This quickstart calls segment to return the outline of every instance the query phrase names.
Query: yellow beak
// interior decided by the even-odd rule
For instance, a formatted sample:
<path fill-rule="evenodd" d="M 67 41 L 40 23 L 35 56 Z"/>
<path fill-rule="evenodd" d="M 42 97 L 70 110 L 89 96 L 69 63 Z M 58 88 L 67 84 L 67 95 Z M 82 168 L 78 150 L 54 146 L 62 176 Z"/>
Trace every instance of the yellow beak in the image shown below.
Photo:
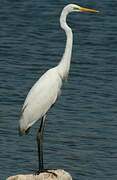
<path fill-rule="evenodd" d="M 83 7 L 77 8 L 77 7 L 73 9 L 78 10 L 79 10 L 83 12 L 90 12 L 94 13 L 98 13 L 101 12 L 96 10 L 85 8 L 81 8 Z"/>
<path fill-rule="evenodd" d="M 78 9 L 84 12 L 90 12 L 95 13 L 99 13 L 100 11 L 95 10 L 86 8 L 80 8 Z"/>

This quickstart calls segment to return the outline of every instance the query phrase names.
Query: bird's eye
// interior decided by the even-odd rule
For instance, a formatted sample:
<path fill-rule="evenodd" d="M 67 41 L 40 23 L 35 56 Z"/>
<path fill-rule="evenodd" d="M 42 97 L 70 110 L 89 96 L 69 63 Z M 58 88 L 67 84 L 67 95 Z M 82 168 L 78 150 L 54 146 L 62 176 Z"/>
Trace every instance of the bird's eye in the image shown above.
<path fill-rule="evenodd" d="M 77 7 L 72 8 L 75 10 L 79 10 L 79 8 Z"/>

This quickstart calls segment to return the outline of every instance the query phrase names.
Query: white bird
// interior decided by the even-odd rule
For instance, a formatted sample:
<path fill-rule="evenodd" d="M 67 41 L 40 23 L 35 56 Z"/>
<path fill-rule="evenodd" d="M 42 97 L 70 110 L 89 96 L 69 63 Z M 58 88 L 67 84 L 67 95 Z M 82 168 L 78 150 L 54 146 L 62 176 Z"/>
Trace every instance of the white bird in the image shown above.
<path fill-rule="evenodd" d="M 66 39 L 66 44 L 65 51 L 61 60 L 59 64 L 55 67 L 49 70 L 43 74 L 40 78 L 34 85 L 29 92 L 24 103 L 22 110 L 22 114 L 21 118 L 19 122 L 19 133 L 20 135 L 27 134 L 30 127 L 38 120 L 42 118 L 41 123 L 39 130 L 37 134 L 38 151 L 39 163 L 39 172 L 40 172 L 44 171 L 43 162 L 43 147 L 42 149 L 43 134 L 46 117 L 48 111 L 55 102 L 57 99 L 60 93 L 63 81 L 67 78 L 69 72 L 71 59 L 72 49 L 73 40 L 73 36 L 71 28 L 67 25 L 66 20 L 68 14 L 75 11 L 76 12 L 91 12 L 98 13 L 99 11 L 89 9 L 80 7 L 80 6 L 74 4 L 70 4 L 66 6 L 63 8 L 60 18 L 60 22 L 61 28 L 65 31 L 67 40 Z"/>

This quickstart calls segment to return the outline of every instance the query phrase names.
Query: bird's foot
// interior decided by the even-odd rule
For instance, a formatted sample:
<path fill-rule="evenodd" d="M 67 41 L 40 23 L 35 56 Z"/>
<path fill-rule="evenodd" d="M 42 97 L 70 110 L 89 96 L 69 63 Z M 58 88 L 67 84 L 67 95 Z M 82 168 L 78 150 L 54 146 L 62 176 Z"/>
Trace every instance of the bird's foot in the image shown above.
<path fill-rule="evenodd" d="M 57 176 L 58 175 L 50 170 L 46 169 L 41 169 L 43 170 L 39 170 L 35 173 L 33 174 L 35 175 L 39 175 L 41 173 L 48 173 L 53 174 L 56 178 Z"/>
<path fill-rule="evenodd" d="M 38 174 L 48 171 L 44 169 L 40 169 L 42 170 L 39 170 L 33 174 L 38 175 L 40 175 Z"/>

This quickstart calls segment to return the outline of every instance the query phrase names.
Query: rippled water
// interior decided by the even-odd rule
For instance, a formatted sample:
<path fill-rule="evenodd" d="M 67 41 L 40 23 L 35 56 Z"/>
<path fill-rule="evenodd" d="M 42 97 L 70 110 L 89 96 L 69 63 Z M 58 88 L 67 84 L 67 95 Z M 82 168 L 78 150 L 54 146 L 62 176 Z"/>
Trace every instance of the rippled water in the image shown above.
<path fill-rule="evenodd" d="M 117 13 L 116 9 L 117 5 L 117 0 L 109 1 L 110 0 L 95 1 L 81 0 L 77 2 L 75 0 L 71 3 L 77 3 L 82 6 L 100 10 L 102 13 L 96 15 L 85 13 L 71 14 L 68 19 L 68 24 L 72 27 L 74 34 L 74 41 L 72 63 L 69 78 L 63 89 L 62 94 L 56 104 L 50 112 L 46 126 L 45 135 L 44 151 L 45 155 L 44 158 L 46 168 L 61 168 L 71 173 L 74 180 L 97 180 L 101 179 L 106 180 L 117 180 L 117 59 L 117 38 L 116 33 L 117 25 L 116 21 L 117 17 Z M 65 43 L 65 35 L 59 26 L 59 16 L 62 9 L 65 5 L 72 2 L 67 0 L 61 1 L 56 1 L 48 0 L 41 2 L 36 0 L 18 1 L 5 0 L 1 1 L 0 16 L 0 179 L 3 180 L 8 176 L 22 173 L 34 173 L 37 169 L 37 157 L 35 135 L 40 122 L 37 122 L 31 130 L 29 136 L 19 137 L 17 130 L 18 123 L 21 108 L 27 93 L 36 80 L 48 69 L 56 65 L 59 61 L 64 51 Z"/>

